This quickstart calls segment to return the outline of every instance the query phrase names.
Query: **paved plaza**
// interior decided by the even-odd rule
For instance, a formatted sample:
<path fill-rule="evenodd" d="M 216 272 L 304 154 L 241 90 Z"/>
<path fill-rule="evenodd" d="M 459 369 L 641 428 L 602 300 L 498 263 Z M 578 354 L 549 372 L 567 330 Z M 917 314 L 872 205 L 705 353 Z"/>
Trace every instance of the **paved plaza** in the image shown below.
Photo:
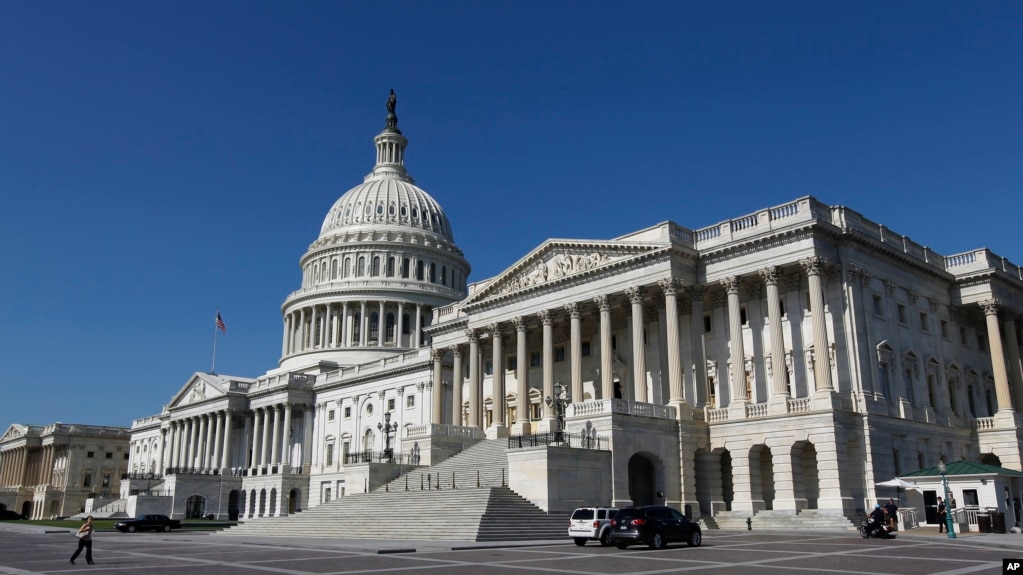
<path fill-rule="evenodd" d="M 968 535 L 953 541 L 925 530 L 893 540 L 861 540 L 855 533 L 789 534 L 758 532 L 709 532 L 698 549 L 676 544 L 657 553 L 638 546 L 624 551 L 593 544 L 578 548 L 568 540 L 499 545 L 444 541 L 367 541 L 338 539 L 248 538 L 226 537 L 204 532 L 181 531 L 169 534 L 122 534 L 114 532 L 96 533 L 94 547 L 95 565 L 87 566 L 82 556 L 74 567 L 67 562 L 77 543 L 71 532 L 26 526 L 0 525 L 0 574 L 72 573 L 84 570 L 97 574 L 192 575 L 314 575 L 371 573 L 376 574 L 443 575 L 557 573 L 576 574 L 705 573 L 746 575 L 795 573 L 935 575 L 978 573 L 1001 573 L 1002 559 L 1023 557 L 1023 535 Z"/>

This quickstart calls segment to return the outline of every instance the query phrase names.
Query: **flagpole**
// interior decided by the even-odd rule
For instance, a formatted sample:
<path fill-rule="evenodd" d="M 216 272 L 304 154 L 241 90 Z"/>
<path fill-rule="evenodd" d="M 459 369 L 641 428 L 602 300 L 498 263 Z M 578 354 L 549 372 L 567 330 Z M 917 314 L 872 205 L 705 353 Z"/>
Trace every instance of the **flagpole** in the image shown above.
<path fill-rule="evenodd" d="M 212 361 L 211 374 L 215 374 L 216 349 L 217 341 L 217 337 L 218 327 L 215 321 L 214 330 L 213 355 Z M 219 306 L 217 309 L 217 317 L 219 317 Z"/>

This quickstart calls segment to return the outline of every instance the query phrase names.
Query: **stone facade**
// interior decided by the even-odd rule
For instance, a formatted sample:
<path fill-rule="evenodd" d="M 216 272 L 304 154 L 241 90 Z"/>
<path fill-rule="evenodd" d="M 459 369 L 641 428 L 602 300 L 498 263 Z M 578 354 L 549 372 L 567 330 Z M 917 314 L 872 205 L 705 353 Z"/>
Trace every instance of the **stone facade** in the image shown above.
<path fill-rule="evenodd" d="M 403 163 L 405 144 L 394 117 L 378 137 L 375 170 L 331 207 L 318 238 L 302 258 L 303 285 L 284 301 L 282 355 L 278 368 L 254 379 L 196 373 L 161 414 L 134 422 L 131 473 L 156 474 L 174 491 L 176 515 L 202 512 L 251 518 L 282 515 L 375 487 L 410 469 L 437 462 L 485 437 L 533 446 L 509 457 L 508 479 L 527 497 L 549 511 L 580 505 L 581 469 L 596 482 L 584 493 L 589 505 L 666 503 L 699 517 L 762 512 L 850 516 L 874 503 L 876 482 L 944 460 L 987 460 L 1017 471 L 1023 466 L 1018 414 L 1023 398 L 1018 317 L 1023 309 L 1023 270 L 985 248 L 945 257 L 846 207 L 828 205 L 808 196 L 696 230 L 669 221 L 613 239 L 548 240 L 493 278 L 466 284 L 469 270 L 440 206 L 409 178 Z M 125 493 L 138 492 L 141 480 L 132 480 Z"/>
<path fill-rule="evenodd" d="M 121 479 L 127 469 L 130 430 L 126 428 L 56 423 L 45 426 L 13 424 L 0 439 L 0 508 L 17 512 L 30 519 L 44 519 L 70 516 L 84 511 L 88 500 L 116 497 L 120 489 Z"/>

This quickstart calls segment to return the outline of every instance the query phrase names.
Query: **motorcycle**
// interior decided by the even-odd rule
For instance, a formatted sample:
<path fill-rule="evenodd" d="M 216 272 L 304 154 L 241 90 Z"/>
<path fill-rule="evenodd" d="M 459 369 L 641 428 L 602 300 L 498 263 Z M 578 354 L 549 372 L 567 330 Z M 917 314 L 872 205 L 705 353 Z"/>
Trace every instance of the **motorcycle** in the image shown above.
<path fill-rule="evenodd" d="M 892 527 L 886 522 L 879 522 L 869 515 L 863 522 L 859 529 L 859 533 L 862 538 L 880 538 L 887 539 L 897 537 L 892 532 Z"/>

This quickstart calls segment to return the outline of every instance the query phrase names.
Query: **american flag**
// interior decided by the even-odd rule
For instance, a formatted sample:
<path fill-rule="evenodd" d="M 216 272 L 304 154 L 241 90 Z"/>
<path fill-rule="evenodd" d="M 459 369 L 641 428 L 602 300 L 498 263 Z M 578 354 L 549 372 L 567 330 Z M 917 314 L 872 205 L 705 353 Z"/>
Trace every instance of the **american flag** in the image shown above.
<path fill-rule="evenodd" d="M 219 310 L 216 317 L 216 326 L 221 332 L 226 334 L 226 326 L 221 317 Z"/>

